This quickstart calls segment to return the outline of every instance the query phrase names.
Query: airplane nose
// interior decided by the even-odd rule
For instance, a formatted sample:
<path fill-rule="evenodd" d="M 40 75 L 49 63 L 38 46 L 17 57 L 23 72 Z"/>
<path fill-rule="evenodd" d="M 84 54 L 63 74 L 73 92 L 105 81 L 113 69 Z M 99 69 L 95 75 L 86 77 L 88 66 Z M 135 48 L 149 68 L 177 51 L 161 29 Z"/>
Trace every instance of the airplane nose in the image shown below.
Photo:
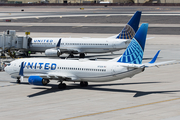
<path fill-rule="evenodd" d="M 7 66 L 3 69 L 6 71 L 7 71 Z"/>
<path fill-rule="evenodd" d="M 7 66 L 4 68 L 5 72 L 8 72 L 8 66 Z"/>

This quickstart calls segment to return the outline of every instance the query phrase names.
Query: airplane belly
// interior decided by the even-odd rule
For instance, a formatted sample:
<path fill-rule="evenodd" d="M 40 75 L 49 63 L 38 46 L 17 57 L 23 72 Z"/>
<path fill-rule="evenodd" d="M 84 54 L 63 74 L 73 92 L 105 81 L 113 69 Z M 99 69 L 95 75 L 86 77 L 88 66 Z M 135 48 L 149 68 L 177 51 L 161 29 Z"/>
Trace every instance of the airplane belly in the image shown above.
<path fill-rule="evenodd" d="M 30 51 L 41 52 L 46 52 L 44 51 L 48 48 L 40 47 L 34 47 L 30 48 Z"/>
<path fill-rule="evenodd" d="M 85 48 L 87 49 L 82 49 L 80 50 L 86 53 L 102 53 L 114 51 L 114 49 L 110 48 L 87 48 L 89 49 Z"/>

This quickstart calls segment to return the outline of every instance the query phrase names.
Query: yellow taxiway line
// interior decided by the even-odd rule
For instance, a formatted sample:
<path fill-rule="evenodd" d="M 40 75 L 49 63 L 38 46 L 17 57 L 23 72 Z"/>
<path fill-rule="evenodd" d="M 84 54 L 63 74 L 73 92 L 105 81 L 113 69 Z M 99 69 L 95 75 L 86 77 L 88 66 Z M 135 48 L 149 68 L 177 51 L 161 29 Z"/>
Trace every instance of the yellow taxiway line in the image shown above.
<path fill-rule="evenodd" d="M 122 108 L 111 110 L 100 112 L 98 112 L 90 114 L 83 115 L 72 117 L 67 118 L 63 119 L 60 120 L 68 120 L 77 118 L 91 116 L 105 113 L 113 112 L 127 109 L 135 108 L 144 106 L 156 104 L 161 103 L 172 101 L 176 100 L 180 100 L 180 98 L 176 98 L 172 99 L 166 100 L 155 102 L 144 104 L 133 106 Z"/>

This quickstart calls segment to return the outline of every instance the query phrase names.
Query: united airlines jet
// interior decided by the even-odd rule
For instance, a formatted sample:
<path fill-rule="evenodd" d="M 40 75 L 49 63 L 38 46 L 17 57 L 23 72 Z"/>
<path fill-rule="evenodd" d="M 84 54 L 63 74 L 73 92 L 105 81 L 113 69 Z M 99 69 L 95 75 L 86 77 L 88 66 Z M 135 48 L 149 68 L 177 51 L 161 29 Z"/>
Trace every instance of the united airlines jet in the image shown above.
<path fill-rule="evenodd" d="M 86 53 L 103 53 L 116 51 L 127 48 L 128 44 L 129 46 L 130 41 L 134 36 L 138 28 L 141 16 L 141 12 L 139 11 L 138 10 L 119 34 L 115 36 L 107 38 L 33 38 L 30 44 L 29 51 L 33 52 L 31 53 L 40 52 L 45 52 L 45 55 L 48 56 L 59 56 L 64 53 L 70 54 L 69 55 L 69 57 L 73 57 L 73 54 L 80 54 L 80 58 L 84 58 Z"/>
<path fill-rule="evenodd" d="M 51 80 L 56 80 L 61 83 L 57 86 L 61 89 L 62 89 L 66 88 L 66 84 L 62 82 L 64 81 L 75 82 L 80 82 L 81 87 L 82 86 L 87 86 L 89 81 L 90 82 L 105 82 L 122 79 L 128 77 L 132 77 L 135 75 L 144 71 L 146 67 L 158 65 L 167 63 L 172 61 L 163 62 L 157 63 L 155 63 L 157 57 L 159 53 L 159 50 L 153 59 L 148 63 L 142 64 L 143 55 L 144 51 L 147 32 L 148 28 L 148 24 L 142 24 L 122 56 L 113 59 L 108 61 L 92 61 L 84 59 L 76 60 L 59 59 L 29 58 L 20 59 L 12 61 L 9 65 L 10 66 L 5 67 L 5 71 L 9 74 L 14 78 L 18 79 L 17 82 L 23 81 L 23 77 L 29 78 L 28 79 L 29 84 L 36 85 L 44 85 L 48 84 Z"/>

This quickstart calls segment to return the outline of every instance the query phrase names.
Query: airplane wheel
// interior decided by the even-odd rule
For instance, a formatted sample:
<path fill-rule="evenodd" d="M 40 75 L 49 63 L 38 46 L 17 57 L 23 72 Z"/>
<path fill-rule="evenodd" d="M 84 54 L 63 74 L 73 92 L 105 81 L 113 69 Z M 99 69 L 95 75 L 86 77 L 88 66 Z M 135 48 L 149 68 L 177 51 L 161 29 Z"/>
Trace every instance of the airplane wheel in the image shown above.
<path fill-rule="evenodd" d="M 74 58 L 74 55 L 73 54 L 69 54 L 68 58 Z"/>
<path fill-rule="evenodd" d="M 84 86 L 84 85 L 82 81 L 80 83 L 81 88 L 82 87 Z"/>
<path fill-rule="evenodd" d="M 88 82 L 84 82 L 84 85 L 87 86 L 88 86 Z"/>
<path fill-rule="evenodd" d="M 88 86 L 88 82 L 84 81 L 81 81 L 80 84 L 81 87 L 85 87 Z"/>
<path fill-rule="evenodd" d="M 64 83 L 60 83 L 58 86 L 59 89 L 65 89 L 66 88 L 66 84 Z"/>
<path fill-rule="evenodd" d="M 65 83 L 61 84 L 63 85 L 63 89 L 66 89 L 66 84 Z"/>
<path fill-rule="evenodd" d="M 19 84 L 22 82 L 18 79 L 17 82 Z"/>
<path fill-rule="evenodd" d="M 74 58 L 74 55 L 72 54 L 69 56 L 72 58 Z"/>
<path fill-rule="evenodd" d="M 60 56 L 60 52 L 58 50 L 57 55 L 59 58 Z"/>
<path fill-rule="evenodd" d="M 46 85 L 50 82 L 49 79 L 44 79 L 43 78 L 42 83 L 44 86 Z"/>
<path fill-rule="evenodd" d="M 79 59 L 80 58 L 85 58 L 85 54 L 84 53 L 80 53 Z"/>

